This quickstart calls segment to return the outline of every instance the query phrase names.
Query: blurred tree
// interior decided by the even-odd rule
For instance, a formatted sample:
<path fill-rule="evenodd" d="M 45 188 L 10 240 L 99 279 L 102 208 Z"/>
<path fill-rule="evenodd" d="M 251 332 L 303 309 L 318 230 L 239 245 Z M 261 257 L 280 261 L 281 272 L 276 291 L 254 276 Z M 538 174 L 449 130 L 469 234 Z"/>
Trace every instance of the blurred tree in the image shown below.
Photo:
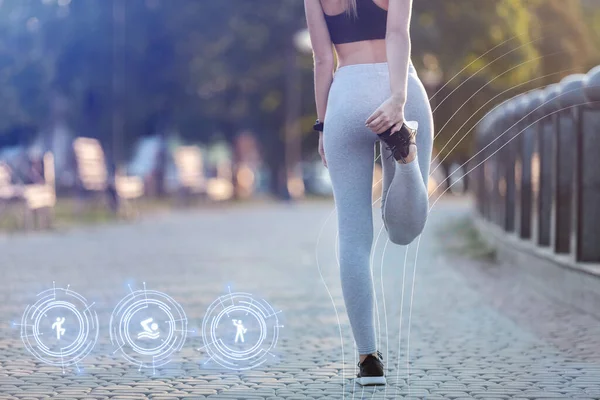
<path fill-rule="evenodd" d="M 275 2 L 236 0 L 225 2 L 188 2 L 184 11 L 172 3 L 159 3 L 166 18 L 165 26 L 177 37 L 177 57 L 184 61 L 185 69 L 179 70 L 178 75 L 187 91 L 187 95 L 178 115 L 184 137 L 199 136 L 198 129 L 204 129 L 204 138 L 211 134 L 205 130 L 221 131 L 229 141 L 242 129 L 251 129 L 257 134 L 263 145 L 273 176 L 283 168 L 283 138 L 285 126 L 284 103 L 284 83 L 288 73 L 282 53 L 293 45 L 292 36 L 304 26 L 302 1 L 286 0 Z M 282 188 L 274 188 L 275 193 Z"/>
<path fill-rule="evenodd" d="M 566 75 L 577 72 L 587 72 L 591 60 L 597 57 L 598 52 L 594 46 L 593 30 L 589 26 L 581 22 L 585 21 L 580 0 L 540 0 L 527 3 L 537 23 L 531 25 L 532 36 L 538 39 L 534 45 L 540 56 L 544 57 L 539 69 L 539 73 L 544 76 L 560 72 L 559 76 L 554 75 L 547 78 L 544 83 L 549 84 Z"/>
<path fill-rule="evenodd" d="M 0 132 L 19 131 L 23 127 L 34 130 L 39 123 L 40 116 L 46 113 L 53 62 L 45 57 L 43 42 L 43 33 L 40 25 L 48 16 L 48 10 L 38 7 L 41 3 L 36 0 L 29 0 L 17 1 L 16 0 L 0 2 L 0 85 L 1 89 L 0 94 Z M 36 6 L 41 9 L 32 10 Z"/>
<path fill-rule="evenodd" d="M 440 157 L 461 159 L 470 152 L 472 134 L 459 144 L 459 139 L 466 135 L 481 117 L 491 108 L 505 99 L 527 90 L 560 80 L 563 76 L 584 69 L 595 50 L 591 44 L 592 31 L 582 21 L 580 0 L 500 0 L 490 1 L 468 0 L 422 0 L 414 3 L 414 13 L 412 31 L 413 43 L 413 59 L 418 66 L 422 65 L 423 53 L 433 53 L 439 60 L 445 84 L 433 101 L 436 111 L 434 115 L 436 126 L 436 148 L 441 150 Z M 491 98 L 503 94 L 482 108 Z"/>
<path fill-rule="evenodd" d="M 582 12 L 585 24 L 590 28 L 592 32 L 591 39 L 593 42 L 594 51 L 591 58 L 588 66 L 590 69 L 600 63 L 600 3 L 596 0 L 582 0 Z"/>
<path fill-rule="evenodd" d="M 79 133 L 100 138 L 107 147 L 126 150 L 116 158 L 125 158 L 134 141 L 141 135 L 177 128 L 187 140 L 206 141 L 219 131 L 230 141 L 238 131 L 249 129 L 257 133 L 274 172 L 283 166 L 283 139 L 285 127 L 285 81 L 289 78 L 285 55 L 293 44 L 293 35 L 305 26 L 302 0 L 77 0 L 0 0 L 0 102 L 0 133 L 6 133 L 14 127 L 38 127 L 46 123 L 53 93 L 58 92 L 70 97 L 71 118 Z M 446 86 L 429 87 L 430 95 L 441 89 L 433 100 L 437 132 L 436 147 L 453 158 L 469 154 L 470 135 L 449 153 L 458 141 L 491 106 L 518 92 L 558 80 L 562 74 L 588 67 L 593 60 L 598 61 L 598 50 L 591 43 L 600 43 L 599 12 L 596 0 L 418 0 L 414 2 L 412 33 L 413 60 L 420 72 L 426 65 L 425 56 L 436 59 Z M 314 117 L 314 101 L 311 90 L 302 93 L 302 128 L 308 133 Z M 300 60 L 302 88 L 312 88 L 312 59 L 306 55 Z M 316 135 L 311 135 L 308 139 L 312 153 L 316 148 Z M 506 89 L 511 90 L 479 110 L 489 100 Z M 581 1 L 587 9 L 581 13 Z"/>
<path fill-rule="evenodd" d="M 423 57 L 433 55 L 437 58 L 442 76 L 443 87 L 427 88 L 432 99 L 436 132 L 436 148 L 440 151 L 439 160 L 449 157 L 447 161 L 460 160 L 470 151 L 472 135 L 466 135 L 482 116 L 491 108 L 492 104 L 482 108 L 486 102 L 500 91 L 524 81 L 534 75 L 539 64 L 534 60 L 535 51 L 528 31 L 532 16 L 519 0 L 480 1 L 476 0 L 423 0 L 414 2 L 414 12 L 411 33 L 413 40 L 413 60 L 420 71 L 425 65 Z"/>

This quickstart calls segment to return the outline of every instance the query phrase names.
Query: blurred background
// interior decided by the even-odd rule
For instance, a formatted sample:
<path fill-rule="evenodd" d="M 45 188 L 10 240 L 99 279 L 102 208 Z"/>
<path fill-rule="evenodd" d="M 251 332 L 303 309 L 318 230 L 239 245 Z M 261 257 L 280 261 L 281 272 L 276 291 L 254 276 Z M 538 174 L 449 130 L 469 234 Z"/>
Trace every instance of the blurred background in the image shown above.
<path fill-rule="evenodd" d="M 134 215 L 145 209 L 267 198 L 286 201 L 331 195 L 330 181 L 317 153 L 317 136 L 311 128 L 315 118 L 311 53 L 302 0 L 0 0 L 0 226 L 7 229 L 43 228 L 60 219 L 108 218 Z M 473 152 L 472 128 L 492 107 L 517 94 L 555 82 L 572 73 L 585 72 L 600 62 L 600 2 L 596 0 L 419 0 L 414 2 L 412 59 L 431 99 L 437 129 L 430 190 L 442 192 L 462 174 L 456 174 L 446 183 L 447 174 L 462 168 Z M 468 176 L 448 191 L 455 194 L 468 190 Z"/>
<path fill-rule="evenodd" d="M 318 135 L 314 133 L 313 63 L 302 0 L 0 0 L 0 367 L 0 398 L 125 398 L 346 398 L 365 391 L 351 383 L 358 361 L 340 282 L 338 234 L 330 178 L 317 153 Z M 390 369 L 388 388 L 376 392 L 386 398 L 600 398 L 600 207 L 600 0 L 413 0 L 412 60 L 430 97 L 436 128 L 429 187 L 431 206 L 426 229 L 410 246 L 389 246 L 381 218 L 374 218 L 374 244 L 370 259 L 376 297 L 378 342 Z M 282 323 L 276 366 L 244 373 L 214 370 L 201 323 L 214 300 L 238 290 L 269 301 Z M 180 300 L 189 321 L 188 342 L 174 361 L 156 376 L 125 359 L 109 339 L 113 308 L 126 294 L 146 286 Z M 63 355 L 51 367 L 25 351 L 29 326 L 23 313 L 41 291 L 56 287 L 84 294 L 98 316 L 98 342 L 84 369 L 65 373 Z M 373 200 L 380 196 L 381 169 L 375 166 Z M 60 228 L 109 221 L 103 227 Z"/>

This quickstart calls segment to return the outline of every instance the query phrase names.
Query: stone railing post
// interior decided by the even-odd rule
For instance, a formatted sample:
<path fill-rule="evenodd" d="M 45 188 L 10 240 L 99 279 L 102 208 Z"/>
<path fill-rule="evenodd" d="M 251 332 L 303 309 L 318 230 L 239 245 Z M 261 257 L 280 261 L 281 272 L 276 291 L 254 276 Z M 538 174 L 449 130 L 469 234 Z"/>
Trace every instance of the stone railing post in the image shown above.
<path fill-rule="evenodd" d="M 585 101 L 584 105 L 577 107 L 578 127 L 576 145 L 573 208 L 573 224 L 572 249 L 575 260 L 583 262 L 600 262 L 600 65 L 589 72 L 582 82 L 583 98 L 577 96 L 578 101 Z"/>
<path fill-rule="evenodd" d="M 534 225 L 534 241 L 537 245 L 544 246 L 549 246 L 551 241 L 551 227 L 553 196 L 554 162 L 554 132 L 557 116 L 555 112 L 558 110 L 556 98 L 559 94 L 559 87 L 556 83 L 545 88 L 541 93 L 541 102 L 539 110 L 538 118 L 542 118 L 539 122 L 539 130 L 537 134 L 536 149 L 539 160 L 539 177 L 537 187 L 537 194 L 534 200 L 534 207 L 536 215 L 536 219 Z"/>
<path fill-rule="evenodd" d="M 561 81 L 559 95 L 557 99 L 559 107 L 556 131 L 554 137 L 554 197 L 552 219 L 552 243 L 555 253 L 570 253 L 570 247 L 573 209 L 572 205 L 575 149 L 576 139 L 576 123 L 573 113 L 573 105 L 578 102 L 574 99 L 578 96 L 574 88 L 581 87 L 584 74 L 577 74 L 568 76 Z M 579 88 L 579 96 L 583 95 Z"/>
<path fill-rule="evenodd" d="M 530 95 L 528 93 L 518 96 L 516 106 L 517 128 L 515 134 L 517 137 L 513 140 L 517 145 L 515 150 L 516 152 L 515 175 L 516 185 L 516 201 L 515 230 L 518 236 L 523 239 L 529 239 L 531 235 L 531 161 L 533 146 L 533 139 L 531 123 L 530 104 L 531 100 Z"/>
<path fill-rule="evenodd" d="M 542 129 L 543 111 L 542 107 L 543 99 L 543 91 L 538 89 L 530 92 L 530 113 L 529 120 L 531 125 L 530 129 L 531 141 L 530 173 L 531 177 L 531 201 L 530 205 L 531 223 L 531 239 L 537 244 L 539 243 L 540 221 L 540 215 L 539 211 L 541 178 L 542 178 L 541 167 L 541 159 L 543 155 L 542 142 Z"/>

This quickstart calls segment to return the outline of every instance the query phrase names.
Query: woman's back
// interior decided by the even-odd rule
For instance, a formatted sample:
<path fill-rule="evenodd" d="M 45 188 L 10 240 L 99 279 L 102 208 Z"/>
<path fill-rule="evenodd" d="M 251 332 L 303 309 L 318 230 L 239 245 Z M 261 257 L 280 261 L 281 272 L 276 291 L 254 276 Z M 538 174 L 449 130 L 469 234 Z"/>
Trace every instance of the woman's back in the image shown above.
<path fill-rule="evenodd" d="M 388 0 L 357 0 L 357 17 L 346 13 L 344 0 L 321 0 L 322 5 L 330 35 L 335 47 L 338 58 L 338 67 L 346 65 L 385 62 L 387 59 L 385 38 Z"/>

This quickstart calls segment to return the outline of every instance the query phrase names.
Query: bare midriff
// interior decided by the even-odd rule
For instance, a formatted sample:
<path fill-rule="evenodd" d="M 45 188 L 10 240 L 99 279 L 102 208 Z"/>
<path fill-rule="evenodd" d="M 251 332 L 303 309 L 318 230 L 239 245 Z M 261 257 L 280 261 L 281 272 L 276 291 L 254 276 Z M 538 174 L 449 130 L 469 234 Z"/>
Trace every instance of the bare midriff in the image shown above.
<path fill-rule="evenodd" d="M 387 61 L 386 50 L 386 43 L 385 39 L 379 39 L 375 40 L 371 40 L 358 42 L 337 44 L 335 46 L 338 62 L 338 68 L 343 66 L 357 64 L 381 63 Z"/>

